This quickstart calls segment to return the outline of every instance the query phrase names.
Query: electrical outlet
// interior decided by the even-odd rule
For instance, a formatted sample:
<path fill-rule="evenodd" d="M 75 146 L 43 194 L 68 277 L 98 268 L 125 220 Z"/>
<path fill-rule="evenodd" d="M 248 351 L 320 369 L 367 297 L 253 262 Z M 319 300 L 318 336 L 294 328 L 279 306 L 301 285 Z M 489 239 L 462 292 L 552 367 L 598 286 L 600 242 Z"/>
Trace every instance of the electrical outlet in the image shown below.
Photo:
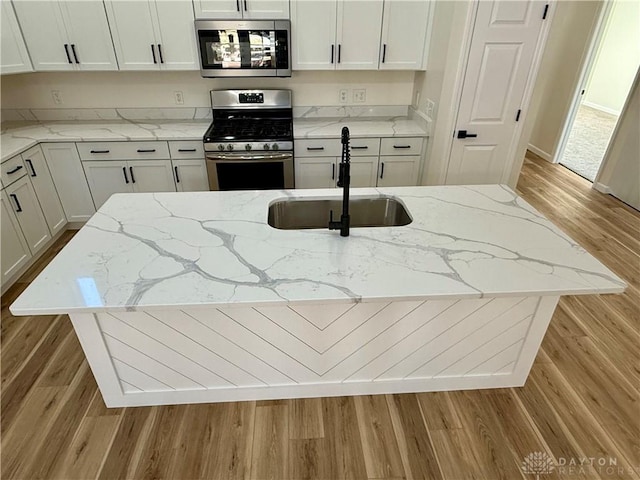
<path fill-rule="evenodd" d="M 435 109 L 435 103 L 432 99 L 427 99 L 426 102 L 425 111 L 426 115 L 430 118 L 433 118 L 434 113 Z"/>
<path fill-rule="evenodd" d="M 357 103 L 364 103 L 366 100 L 366 89 L 354 89 L 353 94 L 353 101 Z"/>
<path fill-rule="evenodd" d="M 342 103 L 347 103 L 348 101 L 349 90 L 347 89 L 340 89 L 339 94 L 339 102 Z"/>
<path fill-rule="evenodd" d="M 174 93 L 175 103 L 179 105 L 183 105 L 184 103 L 183 91 L 175 91 Z"/>
<path fill-rule="evenodd" d="M 58 90 L 52 90 L 51 93 L 53 100 L 55 104 L 59 105 L 63 103 L 63 98 L 61 92 Z"/>

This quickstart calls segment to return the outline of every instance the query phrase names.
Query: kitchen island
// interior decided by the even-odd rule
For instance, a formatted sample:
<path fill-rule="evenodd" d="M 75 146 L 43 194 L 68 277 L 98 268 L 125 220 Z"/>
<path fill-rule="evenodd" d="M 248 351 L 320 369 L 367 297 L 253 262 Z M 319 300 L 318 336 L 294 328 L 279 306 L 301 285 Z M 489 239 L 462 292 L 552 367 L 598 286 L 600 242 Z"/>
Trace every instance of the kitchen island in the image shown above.
<path fill-rule="evenodd" d="M 349 238 L 327 229 L 279 230 L 267 223 L 269 206 L 275 202 L 342 197 L 338 189 L 315 190 L 123 194 L 113 195 L 10 307 L 14 315 L 68 314 L 108 407 L 523 386 L 560 295 L 622 293 L 626 284 L 504 185 L 352 189 L 351 199 L 393 197 L 403 204 L 412 221 L 404 226 L 352 228 Z"/>

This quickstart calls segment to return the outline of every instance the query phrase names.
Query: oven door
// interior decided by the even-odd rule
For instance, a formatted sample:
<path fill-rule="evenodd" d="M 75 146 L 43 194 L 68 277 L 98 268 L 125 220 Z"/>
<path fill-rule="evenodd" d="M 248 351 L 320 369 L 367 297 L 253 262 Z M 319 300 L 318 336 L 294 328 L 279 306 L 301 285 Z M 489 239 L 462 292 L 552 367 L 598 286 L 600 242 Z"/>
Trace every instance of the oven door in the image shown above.
<path fill-rule="evenodd" d="M 289 189 L 294 188 L 294 180 L 293 153 L 289 152 L 277 153 L 245 154 L 207 153 L 206 162 L 210 190 L 255 190 L 278 189 Z"/>
<path fill-rule="evenodd" d="M 290 39 L 290 22 L 286 20 L 270 21 L 266 20 L 238 22 L 234 21 L 204 20 L 196 20 L 195 24 L 197 32 L 200 55 L 202 77 L 233 77 L 254 76 L 261 77 L 268 76 L 291 77 Z"/>

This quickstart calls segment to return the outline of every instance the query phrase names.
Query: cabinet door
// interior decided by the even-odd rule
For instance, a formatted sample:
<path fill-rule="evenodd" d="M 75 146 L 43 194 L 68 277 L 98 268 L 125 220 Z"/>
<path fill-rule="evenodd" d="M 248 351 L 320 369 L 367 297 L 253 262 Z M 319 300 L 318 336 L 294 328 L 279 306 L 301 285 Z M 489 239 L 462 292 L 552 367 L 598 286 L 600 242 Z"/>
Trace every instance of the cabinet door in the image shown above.
<path fill-rule="evenodd" d="M 135 0 L 123 1 L 116 0 L 112 1 L 104 1 L 120 70 L 158 70 L 160 66 L 156 38 L 154 32 L 152 10 L 155 6 L 147 0 Z"/>
<path fill-rule="evenodd" d="M 3 190 L 0 198 L 1 208 L 1 217 L 0 219 L 2 227 L 0 230 L 0 260 L 1 272 L 0 279 L 3 284 L 25 266 L 31 257 L 31 254 L 14 212 L 14 207 L 6 193 Z"/>
<path fill-rule="evenodd" d="M 177 190 L 181 192 L 198 191 L 209 191 L 209 186 L 205 160 L 187 159 L 181 160 L 172 160 L 173 167 Z"/>
<path fill-rule="evenodd" d="M 118 68 L 112 40 L 103 1 L 99 0 L 85 0 L 81 1 L 65 1 L 60 3 L 66 28 L 69 38 L 72 58 L 80 70 L 117 70 Z"/>
<path fill-rule="evenodd" d="M 428 25 L 429 5 L 428 0 L 395 0 L 384 2 L 384 8 L 382 28 L 382 40 L 380 62 L 380 69 L 409 70 L 418 70 L 422 68 L 423 58 Z"/>
<path fill-rule="evenodd" d="M 154 3 L 156 14 L 156 33 L 158 53 L 158 59 L 161 63 L 161 68 L 167 70 L 200 70 L 199 59 L 195 34 L 193 7 L 191 3 L 183 0 L 170 1 L 162 0 Z"/>
<path fill-rule="evenodd" d="M 377 186 L 382 187 L 405 186 L 415 186 L 418 182 L 418 170 L 421 156 L 410 156 L 381 156 L 377 182 Z"/>
<path fill-rule="evenodd" d="M 134 192 L 175 192 L 176 189 L 174 181 L 173 172 L 170 160 L 132 160 L 127 162 L 128 167 L 132 182 Z"/>
<path fill-rule="evenodd" d="M 369 156 L 355 157 L 351 156 L 350 177 L 350 187 L 375 187 L 377 182 L 378 162 L 378 156 Z"/>
<path fill-rule="evenodd" d="M 337 5 L 336 0 L 320 0 L 298 1 L 294 0 L 291 4 L 292 42 L 292 66 L 294 70 L 334 70 L 337 57 L 336 46 L 336 25 Z"/>
<path fill-rule="evenodd" d="M 338 1 L 337 42 L 338 46 L 337 61 L 337 69 L 359 69 L 374 70 L 378 68 L 383 4 L 383 0 L 375 0 L 351 1 Z"/>
<path fill-rule="evenodd" d="M 331 188 L 336 186 L 336 181 L 338 172 L 336 163 L 337 157 L 304 157 L 295 159 L 295 188 Z"/>
<path fill-rule="evenodd" d="M 96 212 L 75 143 L 50 143 L 41 145 L 43 152 L 66 216 L 68 222 L 85 222 Z"/>
<path fill-rule="evenodd" d="M 246 19 L 289 19 L 289 0 L 239 0 L 241 3 L 241 7 L 243 10 L 243 17 Z"/>
<path fill-rule="evenodd" d="M 10 200 L 17 219 L 25 238 L 30 251 L 34 254 L 44 247 L 51 237 L 47 224 L 31 183 L 29 177 L 25 176 L 5 189 L 5 191 Z"/>
<path fill-rule="evenodd" d="M 114 193 L 133 193 L 133 185 L 127 165 L 126 161 L 89 161 L 82 162 L 93 200 L 98 210 Z"/>
<path fill-rule="evenodd" d="M 71 59 L 71 53 L 68 38 L 58 1 L 30 1 L 23 0 L 13 2 L 17 16 L 35 71 L 52 71 L 74 70 L 75 66 Z"/>
<path fill-rule="evenodd" d="M 24 40 L 11 3 L 9 0 L 1 0 L 0 31 L 0 74 L 19 73 L 33 71 L 31 63 Z"/>
<path fill-rule="evenodd" d="M 241 4 L 241 0 L 193 0 L 193 6 L 195 13 L 195 17 L 199 19 L 238 19 L 242 18 Z"/>
<path fill-rule="evenodd" d="M 22 154 L 25 165 L 51 234 L 54 235 L 64 228 L 67 222 L 64 211 L 40 146 L 37 146 Z"/>

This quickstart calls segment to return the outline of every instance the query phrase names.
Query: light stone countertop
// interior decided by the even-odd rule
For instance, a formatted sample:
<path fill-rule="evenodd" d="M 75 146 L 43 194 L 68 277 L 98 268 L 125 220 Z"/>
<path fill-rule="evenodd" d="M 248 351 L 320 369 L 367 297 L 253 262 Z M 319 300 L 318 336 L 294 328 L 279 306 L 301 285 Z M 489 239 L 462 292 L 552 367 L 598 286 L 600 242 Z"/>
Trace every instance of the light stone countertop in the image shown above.
<path fill-rule="evenodd" d="M 117 141 L 174 140 L 201 140 L 211 121 L 187 121 L 149 120 L 139 121 L 67 121 L 6 123 L 3 127 L 0 139 L 1 162 L 3 162 L 37 144 L 47 142 Z M 348 118 L 338 119 L 334 118 L 294 119 L 294 138 L 315 138 L 340 137 L 340 131 L 343 125 L 349 125 L 352 137 L 428 136 L 427 131 L 417 122 L 406 117 L 394 118 Z"/>
<path fill-rule="evenodd" d="M 341 198 L 340 189 L 313 190 L 114 194 L 10 307 L 15 315 L 172 309 L 200 307 L 378 301 L 610 293 L 622 293 L 626 284 L 505 185 L 352 189 L 352 198 L 393 196 L 403 202 L 414 221 L 403 227 L 353 228 L 348 239 L 326 229 L 278 230 L 267 225 L 268 206 L 279 199 Z"/>

